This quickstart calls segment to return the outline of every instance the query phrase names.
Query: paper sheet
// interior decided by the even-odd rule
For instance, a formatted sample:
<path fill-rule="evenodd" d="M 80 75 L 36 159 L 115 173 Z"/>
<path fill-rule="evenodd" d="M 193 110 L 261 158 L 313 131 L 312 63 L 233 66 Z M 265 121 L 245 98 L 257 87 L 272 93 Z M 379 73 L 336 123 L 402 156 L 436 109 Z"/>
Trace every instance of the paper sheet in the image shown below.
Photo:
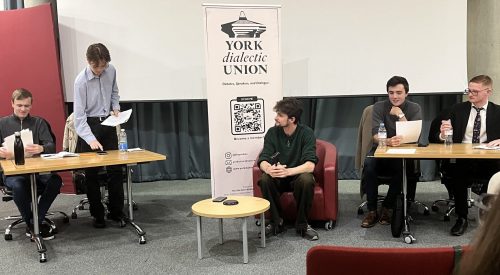
<path fill-rule="evenodd" d="M 122 124 L 128 121 L 131 115 L 132 111 L 132 109 L 128 109 L 130 110 L 124 111 L 119 113 L 118 117 L 117 117 L 113 115 L 109 116 L 106 120 L 104 120 L 101 124 L 105 126 L 112 126 L 114 127 L 120 124 Z"/>
<path fill-rule="evenodd" d="M 403 137 L 402 144 L 407 143 L 413 143 L 418 142 L 420 135 L 422 127 L 422 120 L 417 120 L 415 121 L 397 121 L 396 124 L 396 135 L 400 136 L 399 135 Z"/>
<path fill-rule="evenodd" d="M 416 149 L 401 149 L 391 148 L 393 149 L 389 149 L 385 152 L 388 154 L 414 154 L 416 151 Z"/>
<path fill-rule="evenodd" d="M 21 140 L 22 138 L 24 148 L 26 148 L 26 145 L 30 145 L 33 144 L 33 138 L 32 131 L 28 129 L 24 129 L 20 131 L 21 135 Z M 6 147 L 9 152 L 14 152 L 14 148 L 15 134 L 13 134 L 9 136 L 4 138 L 4 141 L 3 146 Z M 30 157 L 32 156 L 25 153 L 25 157 Z"/>
<path fill-rule="evenodd" d="M 77 157 L 80 155 L 76 153 L 74 153 L 63 151 L 60 152 L 56 154 L 41 154 L 41 158 L 46 159 L 58 159 L 66 157 Z"/>
<path fill-rule="evenodd" d="M 490 146 L 492 147 L 485 145 L 487 144 L 483 144 L 481 145 L 475 146 L 472 148 L 476 149 L 491 150 L 500 150 L 500 146 Z"/>

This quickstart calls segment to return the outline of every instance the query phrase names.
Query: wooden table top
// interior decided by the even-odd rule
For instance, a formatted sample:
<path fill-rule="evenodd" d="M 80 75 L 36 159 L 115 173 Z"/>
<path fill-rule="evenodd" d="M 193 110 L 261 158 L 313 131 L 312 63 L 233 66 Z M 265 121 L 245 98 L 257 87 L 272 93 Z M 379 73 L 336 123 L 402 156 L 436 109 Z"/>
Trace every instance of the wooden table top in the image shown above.
<path fill-rule="evenodd" d="M 443 144 L 430 144 L 426 147 L 419 147 L 414 144 L 407 144 L 396 147 L 387 147 L 387 150 L 383 150 L 378 147 L 373 157 L 380 158 L 405 158 L 428 159 L 500 159 L 500 150 L 496 150 L 474 149 L 473 147 L 479 144 L 461 144 L 454 144 L 450 146 L 446 146 Z M 414 149 L 416 152 L 406 152 L 405 149 Z"/>
<path fill-rule="evenodd" d="M 239 203 L 236 205 L 225 205 L 221 202 L 212 202 L 212 198 L 203 200 L 196 203 L 192 205 L 192 212 L 196 215 L 204 217 L 215 218 L 235 218 L 246 217 L 262 213 L 269 209 L 270 205 L 269 201 L 258 197 L 246 196 L 228 196 L 227 200 L 237 200 Z"/>
<path fill-rule="evenodd" d="M 25 160 L 25 165 L 16 166 L 14 160 L 1 160 L 0 164 L 5 175 L 12 175 L 60 171 L 112 165 L 133 164 L 155 161 L 165 160 L 167 156 L 145 150 L 122 153 L 116 150 L 111 150 L 105 155 L 99 155 L 94 152 L 86 153 L 80 153 L 78 157 L 68 157 L 57 159 L 42 159 L 41 157 L 27 158 Z"/>

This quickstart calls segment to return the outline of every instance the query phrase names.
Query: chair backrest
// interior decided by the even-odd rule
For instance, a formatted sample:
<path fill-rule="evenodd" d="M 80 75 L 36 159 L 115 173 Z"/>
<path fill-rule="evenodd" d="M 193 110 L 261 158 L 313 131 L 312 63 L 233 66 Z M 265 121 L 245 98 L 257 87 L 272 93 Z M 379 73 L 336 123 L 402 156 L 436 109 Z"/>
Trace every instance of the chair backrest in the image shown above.
<path fill-rule="evenodd" d="M 371 149 L 373 145 L 372 130 L 372 117 L 373 105 L 368 105 L 363 111 L 358 128 L 357 146 L 356 150 L 355 161 L 355 165 L 356 169 L 362 170 L 364 164 L 364 160 L 367 154 Z"/>
<path fill-rule="evenodd" d="M 316 139 L 316 154 L 318 158 L 318 162 L 315 166 L 314 172 L 313 173 L 317 182 L 320 186 L 324 186 L 324 175 L 325 167 L 329 165 L 336 166 L 336 158 L 337 156 L 336 147 L 330 143 L 324 140 Z"/>
<path fill-rule="evenodd" d="M 372 275 L 381 274 L 452 274 L 454 266 L 455 255 L 455 251 L 453 247 L 432 248 L 370 248 L 327 246 L 317 246 L 310 249 L 307 254 L 306 265 L 307 263 L 307 274 L 321 275 L 324 274 L 370 274 Z"/>

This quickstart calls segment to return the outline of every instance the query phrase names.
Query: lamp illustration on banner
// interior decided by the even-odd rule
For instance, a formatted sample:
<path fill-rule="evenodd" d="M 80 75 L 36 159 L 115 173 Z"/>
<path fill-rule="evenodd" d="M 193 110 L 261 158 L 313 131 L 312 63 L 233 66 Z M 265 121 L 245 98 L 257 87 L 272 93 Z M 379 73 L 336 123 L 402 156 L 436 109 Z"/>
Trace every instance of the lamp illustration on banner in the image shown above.
<path fill-rule="evenodd" d="M 227 23 L 221 25 L 221 30 L 225 33 L 231 38 L 260 38 L 260 34 L 266 31 L 266 26 L 260 23 L 249 21 L 243 11 L 240 11 L 239 20 Z"/>

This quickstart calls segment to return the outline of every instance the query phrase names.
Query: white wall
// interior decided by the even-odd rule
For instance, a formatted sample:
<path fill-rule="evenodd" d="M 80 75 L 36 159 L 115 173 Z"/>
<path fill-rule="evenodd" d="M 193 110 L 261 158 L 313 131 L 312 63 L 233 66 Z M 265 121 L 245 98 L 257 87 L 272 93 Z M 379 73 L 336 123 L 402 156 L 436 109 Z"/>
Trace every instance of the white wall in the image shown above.
<path fill-rule="evenodd" d="M 350 1 L 340 0 L 320 1 L 269 0 L 265 4 L 282 4 L 282 36 L 284 95 L 289 96 L 322 96 L 384 93 L 386 80 L 393 75 L 402 75 L 409 79 L 411 93 L 446 92 L 457 92 L 463 90 L 467 82 L 466 49 L 466 29 L 467 9 L 466 0 L 360 0 Z M 123 100 L 139 100 L 197 99 L 205 98 L 202 6 L 203 0 L 179 1 L 175 0 L 124 1 L 116 0 L 58 0 L 58 9 L 66 99 L 71 102 L 74 77 L 85 67 L 85 50 L 90 43 L 101 42 L 107 45 L 111 52 L 112 62 L 117 67 L 119 88 Z M 216 2 L 248 3 L 248 0 L 225 0 Z M 251 15 L 247 14 L 248 20 L 252 20 Z"/>

